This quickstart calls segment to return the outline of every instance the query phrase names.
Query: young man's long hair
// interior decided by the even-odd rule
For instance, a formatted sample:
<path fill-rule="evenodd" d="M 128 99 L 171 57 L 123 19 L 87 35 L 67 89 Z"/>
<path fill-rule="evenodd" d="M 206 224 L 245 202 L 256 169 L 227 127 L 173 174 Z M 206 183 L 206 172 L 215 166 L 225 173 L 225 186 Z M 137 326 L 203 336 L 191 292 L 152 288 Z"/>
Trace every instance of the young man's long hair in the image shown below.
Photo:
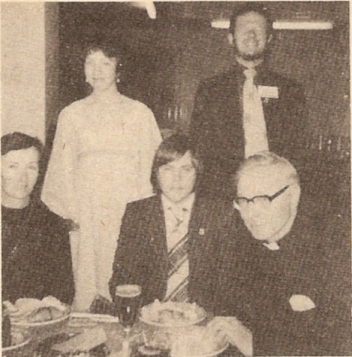
<path fill-rule="evenodd" d="M 196 170 L 196 177 L 195 190 L 203 172 L 203 166 L 201 160 L 198 155 L 195 146 L 187 136 L 180 134 L 174 134 L 167 138 L 162 142 L 158 148 L 154 157 L 151 174 L 151 182 L 155 193 L 160 193 L 161 191 L 158 180 L 158 172 L 160 167 L 178 159 L 182 157 L 189 151 L 191 156 L 193 166 Z"/>

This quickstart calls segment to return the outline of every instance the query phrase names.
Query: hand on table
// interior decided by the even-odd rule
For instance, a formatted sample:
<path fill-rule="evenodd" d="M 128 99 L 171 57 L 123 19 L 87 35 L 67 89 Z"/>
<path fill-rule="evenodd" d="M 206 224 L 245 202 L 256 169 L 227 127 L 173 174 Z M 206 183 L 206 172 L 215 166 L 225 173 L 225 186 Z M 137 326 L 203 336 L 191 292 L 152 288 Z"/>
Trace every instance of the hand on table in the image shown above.
<path fill-rule="evenodd" d="M 245 356 L 249 357 L 253 356 L 253 352 L 252 335 L 251 331 L 244 326 L 241 322 L 234 317 L 227 317 L 219 316 L 221 317 L 216 317 L 212 320 L 211 320 L 207 326 L 213 333 L 218 334 L 225 334 L 227 338 L 230 343 L 238 348 Z"/>

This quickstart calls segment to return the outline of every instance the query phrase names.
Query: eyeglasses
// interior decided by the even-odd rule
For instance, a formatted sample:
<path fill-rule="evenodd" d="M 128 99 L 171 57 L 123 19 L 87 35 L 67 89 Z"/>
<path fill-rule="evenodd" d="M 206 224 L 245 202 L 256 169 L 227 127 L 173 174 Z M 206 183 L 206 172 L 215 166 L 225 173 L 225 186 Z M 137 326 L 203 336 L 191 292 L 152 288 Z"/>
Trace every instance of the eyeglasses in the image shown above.
<path fill-rule="evenodd" d="M 274 200 L 281 195 L 287 190 L 290 185 L 288 185 L 281 189 L 273 195 L 269 196 L 270 195 L 260 195 L 249 199 L 245 197 L 237 197 L 236 201 L 239 206 L 242 207 L 251 202 L 254 204 L 264 205 L 268 205 Z"/>

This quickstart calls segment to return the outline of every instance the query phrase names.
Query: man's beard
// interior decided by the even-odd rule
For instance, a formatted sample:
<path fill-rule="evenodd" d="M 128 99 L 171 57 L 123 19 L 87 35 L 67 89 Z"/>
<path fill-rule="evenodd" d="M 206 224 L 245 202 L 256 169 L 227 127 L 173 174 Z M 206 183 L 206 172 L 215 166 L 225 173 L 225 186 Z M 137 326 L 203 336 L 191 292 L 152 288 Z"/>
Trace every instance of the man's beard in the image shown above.
<path fill-rule="evenodd" d="M 237 55 L 244 60 L 249 62 L 253 62 L 264 58 L 269 50 L 266 49 L 262 51 L 254 54 L 248 54 L 240 53 L 237 49 L 236 51 Z"/>

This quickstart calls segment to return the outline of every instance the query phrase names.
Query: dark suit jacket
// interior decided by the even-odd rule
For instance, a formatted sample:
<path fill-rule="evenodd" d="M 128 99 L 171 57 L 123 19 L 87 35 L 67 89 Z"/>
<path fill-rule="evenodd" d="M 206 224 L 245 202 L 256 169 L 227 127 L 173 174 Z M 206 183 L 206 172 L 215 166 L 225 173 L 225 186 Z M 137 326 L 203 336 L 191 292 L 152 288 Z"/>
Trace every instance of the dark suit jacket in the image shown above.
<path fill-rule="evenodd" d="M 2 299 L 14 302 L 18 299 L 26 297 L 41 299 L 49 295 L 53 296 L 65 303 L 72 303 L 75 293 L 69 236 L 70 227 L 65 220 L 52 212 L 41 202 L 33 200 L 25 209 L 11 209 L 2 207 Z"/>
<path fill-rule="evenodd" d="M 123 219 L 113 267 L 113 273 L 110 283 L 110 293 L 114 296 L 115 287 L 120 284 L 137 284 L 142 286 L 142 304 L 148 304 L 156 299 L 163 300 L 165 296 L 167 285 L 168 262 L 167 251 L 166 231 L 161 197 L 159 195 L 128 204 Z M 214 293 L 217 283 L 217 265 L 220 246 L 234 228 L 232 203 L 220 200 L 209 200 L 203 197 L 196 196 L 189 225 L 189 238 L 188 253 L 190 274 L 189 279 L 189 295 L 191 300 L 196 302 L 207 310 L 212 311 Z"/>
<path fill-rule="evenodd" d="M 232 247 L 223 246 L 222 261 L 222 281 L 218 290 L 216 314 L 235 316 L 253 331 L 253 343 L 254 355 L 275 356 L 306 355 L 351 355 L 351 320 L 350 316 L 351 302 L 350 293 L 351 283 L 349 279 L 351 266 L 350 261 L 350 249 L 344 240 L 330 235 L 328 231 L 322 230 L 305 216 L 300 215 L 296 219 L 290 233 L 279 241 L 280 250 L 270 251 L 259 241 L 253 239 L 245 226 L 239 227 L 240 238 L 232 242 Z M 298 294 L 307 295 L 316 305 L 314 309 L 302 312 L 293 311 L 289 303 L 291 296 Z M 234 251 L 237 259 L 233 260 Z"/>
<path fill-rule="evenodd" d="M 244 143 L 242 97 L 243 85 L 245 78 L 243 72 L 244 68 L 237 65 L 228 72 L 207 80 L 200 84 L 196 95 L 194 109 L 191 122 L 191 136 L 197 146 L 204 161 L 206 175 L 203 182 L 202 189 L 208 192 L 224 193 L 226 196 L 231 190 L 229 186 L 229 175 L 235 172 L 239 163 L 244 157 Z M 304 143 L 305 125 L 305 100 L 302 88 L 295 83 L 269 70 L 263 65 L 256 68 L 258 73 L 256 84 L 266 86 L 278 86 L 279 98 L 262 99 L 270 150 L 287 158 L 295 164 L 300 146 Z"/>

